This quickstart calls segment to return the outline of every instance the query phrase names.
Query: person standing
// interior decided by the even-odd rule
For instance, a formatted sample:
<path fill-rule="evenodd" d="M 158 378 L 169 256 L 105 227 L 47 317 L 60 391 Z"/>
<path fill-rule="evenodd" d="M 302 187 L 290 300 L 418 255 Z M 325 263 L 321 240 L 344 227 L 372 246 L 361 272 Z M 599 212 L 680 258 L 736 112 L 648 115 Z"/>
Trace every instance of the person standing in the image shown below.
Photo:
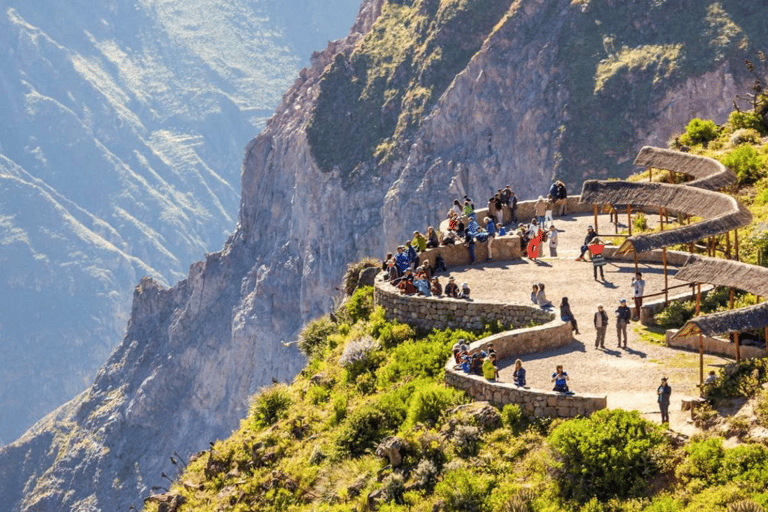
<path fill-rule="evenodd" d="M 626 305 L 626 300 L 622 298 L 620 301 L 620 306 L 615 310 L 617 326 L 618 347 L 622 347 L 622 333 L 623 335 L 623 348 L 627 348 L 627 326 L 630 320 L 631 316 L 630 308 Z"/>
<path fill-rule="evenodd" d="M 558 211 L 558 216 L 563 216 L 566 214 L 567 198 L 567 191 L 564 183 L 560 180 L 556 181 L 557 189 L 557 195 L 553 196 L 557 199 Z"/>
<path fill-rule="evenodd" d="M 558 236 L 558 232 L 553 224 L 549 226 L 548 241 L 548 245 L 549 249 L 550 257 L 556 258 L 557 256 Z"/>
<path fill-rule="evenodd" d="M 546 200 L 545 219 L 544 225 L 541 227 L 549 226 L 553 225 L 553 217 L 554 199 L 552 195 L 548 195 Z"/>
<path fill-rule="evenodd" d="M 597 308 L 598 310 L 594 315 L 594 324 L 596 332 L 595 348 L 604 348 L 604 342 L 606 330 L 607 329 L 608 317 L 604 309 L 602 304 L 598 304 Z"/>
<path fill-rule="evenodd" d="M 668 412 L 670 403 L 671 387 L 667 383 L 667 378 L 662 376 L 661 383 L 657 389 L 657 399 L 659 404 L 661 415 L 661 420 L 662 424 L 669 424 L 669 416 Z"/>
<path fill-rule="evenodd" d="M 488 236 L 486 244 L 487 248 L 487 256 L 486 261 L 489 261 L 493 258 L 492 249 L 493 242 L 496 236 L 497 229 L 495 224 L 493 218 L 489 217 L 485 217 L 484 220 L 486 224 L 486 228 Z"/>
<path fill-rule="evenodd" d="M 642 306 L 642 302 L 644 290 L 645 282 L 642 278 L 642 274 L 638 271 L 635 276 L 632 280 L 631 285 L 633 289 L 633 295 L 635 306 L 635 317 L 638 321 L 640 318 L 640 311 Z"/>
<path fill-rule="evenodd" d="M 543 228 L 545 222 L 546 208 L 546 201 L 543 196 L 539 196 L 538 199 L 534 205 L 535 215 L 537 219 L 539 227 L 540 226 Z"/>

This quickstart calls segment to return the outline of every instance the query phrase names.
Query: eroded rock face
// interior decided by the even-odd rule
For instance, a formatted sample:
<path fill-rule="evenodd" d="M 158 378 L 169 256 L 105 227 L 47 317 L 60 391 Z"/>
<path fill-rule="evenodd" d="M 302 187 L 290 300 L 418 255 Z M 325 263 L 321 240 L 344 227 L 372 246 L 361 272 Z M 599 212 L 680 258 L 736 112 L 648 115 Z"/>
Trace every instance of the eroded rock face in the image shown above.
<path fill-rule="evenodd" d="M 347 56 L 381 12 L 383 0 L 365 0 L 351 36 L 313 55 L 311 68 L 303 70 L 261 135 L 247 146 L 243 167 L 241 204 L 237 228 L 221 251 L 192 266 L 186 279 L 168 290 L 146 279 L 137 287 L 126 337 L 99 374 L 92 388 L 45 419 L 16 443 L 0 451 L 0 493 L 15 510 L 58 510 L 80 506 L 106 510 L 126 510 L 160 481 L 160 473 L 175 474 L 167 458 L 175 450 L 184 455 L 201 450 L 211 440 L 228 435 L 245 414 L 247 396 L 273 379 L 289 380 L 304 364 L 294 347 L 281 344 L 295 336 L 303 322 L 329 310 L 347 263 L 366 255 L 378 255 L 430 224 L 435 225 L 452 198 L 467 192 L 480 204 L 501 186 L 512 183 L 522 200 L 546 191 L 554 170 L 570 177 L 572 192 L 577 178 L 607 173 L 606 158 L 617 162 L 617 170 L 628 174 L 635 151 L 651 137 L 662 138 L 683 127 L 691 116 L 723 116 L 731 102 L 731 82 L 737 90 L 744 81 L 724 61 L 715 58 L 686 80 L 665 72 L 658 79 L 641 65 L 601 77 L 602 89 L 576 87 L 580 70 L 595 75 L 595 62 L 573 62 L 563 57 L 593 20 L 580 18 L 610 1 L 574 4 L 569 0 L 544 0 L 510 3 L 511 10 L 429 112 L 414 136 L 400 142 L 400 156 L 387 163 L 361 162 L 351 176 L 318 170 L 305 133 L 327 64 Z M 601 134 L 600 116 L 619 118 L 624 142 L 618 146 L 582 147 L 571 131 L 591 129 L 593 143 Z M 638 92 L 625 103 L 601 96 L 622 88 Z M 636 23 L 650 41 L 654 35 L 651 11 Z M 691 96 L 693 90 L 710 98 L 700 103 L 664 100 Z M 664 16 L 677 11 L 682 17 L 684 7 L 665 6 Z M 645 97 L 641 86 L 647 82 L 652 86 Z M 601 105 L 618 109 L 608 112 L 598 109 Z M 612 53 L 616 59 L 624 55 L 620 49 Z M 597 109 L 590 118 L 586 105 Z"/>

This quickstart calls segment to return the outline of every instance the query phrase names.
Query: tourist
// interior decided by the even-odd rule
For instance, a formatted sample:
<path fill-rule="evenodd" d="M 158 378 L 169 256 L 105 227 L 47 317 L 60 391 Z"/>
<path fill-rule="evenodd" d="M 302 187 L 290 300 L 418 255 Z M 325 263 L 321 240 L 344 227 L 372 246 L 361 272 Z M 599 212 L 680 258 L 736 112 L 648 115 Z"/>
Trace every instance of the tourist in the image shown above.
<path fill-rule="evenodd" d="M 543 196 L 539 196 L 535 204 L 534 205 L 534 209 L 537 220 L 539 225 L 543 226 L 545 221 L 546 209 L 546 201 Z"/>
<path fill-rule="evenodd" d="M 476 260 L 475 255 L 475 245 L 474 236 L 467 230 L 465 238 L 465 244 L 468 249 L 470 260 L 470 265 L 474 264 Z"/>
<path fill-rule="evenodd" d="M 404 246 L 398 246 L 397 248 L 396 263 L 401 275 L 402 275 L 409 266 L 409 260 L 408 255 L 405 251 Z"/>
<path fill-rule="evenodd" d="M 474 216 L 474 208 L 470 200 L 470 199 L 465 196 L 463 211 L 464 216 L 469 218 L 473 216 Z"/>
<path fill-rule="evenodd" d="M 580 334 L 578 328 L 577 322 L 571 311 L 569 303 L 567 297 L 563 297 L 561 301 L 560 308 L 560 312 L 561 320 L 565 322 L 570 322 L 572 326 L 572 330 L 576 335 Z"/>
<path fill-rule="evenodd" d="M 669 415 L 668 411 L 670 402 L 671 388 L 667 383 L 667 378 L 662 376 L 661 383 L 657 389 L 657 399 L 659 404 L 661 415 L 661 423 L 669 424 Z"/>
<path fill-rule="evenodd" d="M 708 376 L 705 380 L 703 384 L 706 385 L 710 385 L 715 383 L 717 379 L 716 374 L 714 370 L 710 370 L 708 374 Z"/>
<path fill-rule="evenodd" d="M 458 297 L 458 298 L 465 299 L 469 300 L 471 291 L 467 282 L 463 282 L 461 286 L 461 291 Z"/>
<path fill-rule="evenodd" d="M 549 249 L 550 257 L 555 258 L 559 255 L 557 255 L 558 237 L 558 233 L 553 223 L 549 228 L 548 241 L 548 245 Z"/>
<path fill-rule="evenodd" d="M 440 243 L 437 233 L 433 226 L 429 226 L 428 228 L 426 248 L 435 248 L 439 247 Z"/>
<path fill-rule="evenodd" d="M 447 269 L 444 258 L 440 253 L 436 257 L 435 261 L 435 265 L 432 270 L 432 274 L 434 275 L 440 272 L 447 272 Z"/>
<path fill-rule="evenodd" d="M 569 389 L 567 383 L 569 379 L 567 372 L 564 371 L 562 365 L 556 365 L 556 372 L 552 374 L 551 382 L 554 382 L 554 386 L 553 391 L 562 392 L 569 392 Z"/>
<path fill-rule="evenodd" d="M 405 272 L 398 285 L 399 290 L 401 295 L 413 295 L 419 292 L 418 291 L 413 282 L 413 273 L 411 269 L 407 268 Z"/>
<path fill-rule="evenodd" d="M 604 341 L 607 327 L 608 319 L 607 313 L 604 310 L 602 304 L 597 304 L 597 311 L 594 315 L 594 319 L 593 319 L 596 332 L 595 348 L 604 348 Z"/>
<path fill-rule="evenodd" d="M 414 231 L 413 235 L 412 246 L 420 253 L 426 251 L 427 245 L 427 239 L 422 235 L 421 235 L 419 231 Z"/>
<path fill-rule="evenodd" d="M 462 215 L 463 211 L 460 203 L 459 200 L 454 200 L 453 204 L 450 211 L 454 212 L 454 213 L 457 217 Z"/>
<path fill-rule="evenodd" d="M 530 296 L 531 300 L 534 304 L 538 304 L 537 299 L 538 293 L 539 287 L 538 289 L 538 284 L 533 284 L 532 287 L 531 295 Z"/>
<path fill-rule="evenodd" d="M 487 237 L 487 241 L 486 245 L 488 254 L 487 255 L 486 261 L 490 261 L 492 258 L 492 245 L 496 235 L 496 227 L 493 220 L 489 217 L 485 217 L 484 220 L 486 224 Z"/>
<path fill-rule="evenodd" d="M 454 233 L 458 231 L 459 217 L 452 209 L 449 213 L 448 222 L 448 226 L 449 232 L 454 232 Z"/>
<path fill-rule="evenodd" d="M 584 256 L 590 245 L 592 241 L 598 234 L 594 231 L 594 226 L 588 226 L 588 231 L 584 243 L 581 247 L 581 251 L 579 256 L 575 261 L 584 261 Z"/>
<path fill-rule="evenodd" d="M 509 199 L 507 204 L 510 209 L 511 217 L 511 222 L 516 225 L 518 221 L 517 216 L 517 206 L 518 200 L 516 196 L 509 186 L 505 187 L 509 190 Z"/>
<path fill-rule="evenodd" d="M 509 206 L 512 194 L 511 188 L 508 184 L 500 193 L 500 197 L 503 205 Z"/>
<path fill-rule="evenodd" d="M 399 282 L 402 275 L 395 263 L 395 258 L 390 258 L 388 265 L 388 273 L 384 276 L 393 286 L 397 286 Z"/>
<path fill-rule="evenodd" d="M 638 271 L 632 279 L 631 285 L 633 289 L 633 295 L 635 306 L 635 319 L 638 320 L 640 319 L 640 313 L 642 305 L 645 282 L 642 278 L 642 274 Z"/>
<path fill-rule="evenodd" d="M 543 229 L 548 225 L 553 225 L 553 216 L 554 200 L 552 195 L 549 195 L 546 200 L 545 209 L 545 219 L 542 225 Z"/>
<path fill-rule="evenodd" d="M 545 292 L 545 287 L 544 283 L 538 283 L 538 290 L 536 296 L 536 303 L 543 309 L 549 309 L 553 308 L 553 304 L 547 298 Z"/>
<path fill-rule="evenodd" d="M 455 278 L 450 276 L 449 282 L 445 287 L 444 291 L 446 296 L 450 298 L 458 298 L 459 288 L 455 282 Z"/>
<path fill-rule="evenodd" d="M 388 268 L 389 261 L 393 258 L 393 254 L 388 252 L 385 258 L 382 263 L 382 270 L 386 272 L 387 272 Z"/>
<path fill-rule="evenodd" d="M 431 283 L 431 290 L 430 290 L 433 296 L 441 296 L 443 292 L 442 286 L 439 281 L 438 277 L 433 277 Z"/>
<path fill-rule="evenodd" d="M 488 217 L 490 217 L 494 219 L 498 219 L 498 215 L 499 213 L 496 206 L 496 196 L 494 196 L 488 199 Z"/>
<path fill-rule="evenodd" d="M 598 269 L 600 274 L 600 278 L 605 282 L 604 271 L 604 267 L 607 262 L 605 258 L 602 253 L 604 246 L 600 243 L 598 243 L 600 239 L 594 239 L 594 244 L 590 248 L 592 255 L 592 259 L 594 280 L 597 280 Z"/>
<path fill-rule="evenodd" d="M 419 258 L 417 254 L 416 250 L 411 241 L 407 241 L 405 244 L 406 246 L 406 250 L 408 257 L 409 266 L 414 269 L 418 266 L 419 262 Z"/>
<path fill-rule="evenodd" d="M 556 181 L 557 187 L 557 194 L 552 196 L 558 201 L 556 203 L 559 207 L 558 216 L 563 216 L 566 214 L 567 198 L 567 191 L 564 183 L 560 180 Z"/>
<path fill-rule="evenodd" d="M 495 367 L 496 355 L 494 354 L 489 354 L 484 360 L 482 364 L 482 369 L 483 375 L 486 380 L 493 381 L 498 381 L 498 370 L 496 366 Z"/>
<path fill-rule="evenodd" d="M 630 320 L 631 316 L 630 308 L 626 305 L 626 301 L 623 297 L 620 301 L 620 305 L 615 311 L 617 326 L 618 347 L 622 347 L 622 333 L 623 335 L 623 348 L 627 348 L 627 326 Z"/>
<path fill-rule="evenodd" d="M 417 288 L 419 294 L 427 297 L 431 297 L 430 283 L 426 276 L 425 271 L 420 271 L 417 275 L 412 284 Z"/>
<path fill-rule="evenodd" d="M 425 259 L 419 267 L 419 271 L 420 270 L 425 273 L 426 277 L 428 281 L 432 281 L 431 280 L 433 274 L 433 270 L 428 259 Z"/>
<path fill-rule="evenodd" d="M 455 362 L 458 367 L 460 367 L 461 363 L 461 345 L 463 341 L 461 338 L 458 342 L 453 345 L 452 350 Z"/>
<path fill-rule="evenodd" d="M 526 387 L 526 372 L 522 365 L 522 361 L 518 358 L 515 362 L 515 368 L 513 374 L 514 384 L 519 387 Z"/>
<path fill-rule="evenodd" d="M 504 224 L 503 205 L 501 198 L 501 188 L 494 197 L 494 201 L 496 212 L 496 216 L 495 220 L 496 224 L 500 225 Z"/>

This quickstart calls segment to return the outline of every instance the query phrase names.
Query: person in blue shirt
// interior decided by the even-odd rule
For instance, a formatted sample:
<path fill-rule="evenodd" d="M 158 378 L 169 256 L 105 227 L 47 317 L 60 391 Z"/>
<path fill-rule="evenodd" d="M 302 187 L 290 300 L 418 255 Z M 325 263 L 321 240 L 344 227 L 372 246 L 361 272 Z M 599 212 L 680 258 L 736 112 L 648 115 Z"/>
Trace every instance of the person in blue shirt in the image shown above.
<path fill-rule="evenodd" d="M 567 373 L 563 369 L 563 365 L 556 365 L 556 372 L 552 374 L 551 382 L 555 383 L 553 391 L 564 392 L 568 392 L 569 390 L 567 383 L 569 379 Z"/>
<path fill-rule="evenodd" d="M 521 387 L 526 387 L 526 372 L 522 365 L 522 361 L 518 358 L 515 362 L 515 369 L 513 375 L 514 382 L 516 386 Z"/>
<path fill-rule="evenodd" d="M 419 258 L 417 252 L 415 248 L 412 244 L 411 241 L 407 241 L 406 244 L 408 260 L 411 267 L 415 269 L 419 264 Z"/>
<path fill-rule="evenodd" d="M 405 253 L 403 246 L 399 246 L 397 249 L 398 252 L 396 256 L 396 264 L 401 274 L 404 273 L 407 268 L 409 268 L 409 261 L 408 254 Z"/>
<path fill-rule="evenodd" d="M 496 235 L 496 226 L 492 218 L 488 217 L 485 217 L 484 220 L 486 223 L 486 229 L 488 237 L 487 240 L 487 250 L 488 252 L 486 260 L 487 261 L 491 260 L 493 256 L 492 253 L 492 247 L 493 241 Z"/>

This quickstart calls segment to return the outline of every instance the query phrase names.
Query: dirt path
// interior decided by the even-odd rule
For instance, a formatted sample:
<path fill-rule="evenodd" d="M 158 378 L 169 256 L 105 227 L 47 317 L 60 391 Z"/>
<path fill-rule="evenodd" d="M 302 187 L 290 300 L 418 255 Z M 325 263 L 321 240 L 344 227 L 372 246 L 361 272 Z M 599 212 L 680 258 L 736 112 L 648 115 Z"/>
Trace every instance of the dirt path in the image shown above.
<path fill-rule="evenodd" d="M 605 282 L 594 280 L 592 263 L 575 261 L 589 225 L 594 223 L 593 215 L 559 217 L 555 222 L 559 235 L 558 258 L 543 257 L 537 263 L 527 259 L 451 269 L 449 275 L 455 276 L 458 282 L 469 282 L 474 298 L 479 300 L 530 304 L 531 284 L 542 282 L 546 284 L 547 297 L 557 307 L 564 296 L 568 297 L 581 334 L 575 336 L 575 342 L 565 349 L 523 357 L 530 387 L 537 389 L 551 389 L 550 378 L 556 364 L 562 364 L 569 375 L 571 389 L 577 392 L 608 395 L 608 408 L 635 409 L 650 420 L 661 421 L 655 391 L 662 376 L 666 375 L 673 390 L 670 409 L 671 428 L 686 433 L 695 431 L 687 421 L 690 413 L 681 411 L 681 399 L 698 395 L 698 354 L 670 348 L 642 340 L 635 331 L 637 323 L 633 322 L 628 329 L 628 349 L 618 349 L 614 312 L 621 298 L 626 298 L 629 306 L 633 307 L 631 281 L 634 271 L 634 263 L 612 262 L 605 266 Z M 595 331 L 592 319 L 598 303 L 602 303 L 609 316 L 609 321 L 604 350 L 594 349 Z M 659 292 L 664 286 L 662 266 L 642 263 L 638 266 L 646 282 L 645 294 Z M 705 356 L 705 373 L 730 361 L 720 356 Z M 512 360 L 506 360 L 499 363 L 501 381 L 512 381 Z M 600 215 L 598 227 L 609 228 L 608 215 Z M 668 285 L 682 284 L 670 277 Z M 674 267 L 670 267 L 670 275 L 675 273 Z M 649 218 L 649 225 L 656 220 Z"/>

